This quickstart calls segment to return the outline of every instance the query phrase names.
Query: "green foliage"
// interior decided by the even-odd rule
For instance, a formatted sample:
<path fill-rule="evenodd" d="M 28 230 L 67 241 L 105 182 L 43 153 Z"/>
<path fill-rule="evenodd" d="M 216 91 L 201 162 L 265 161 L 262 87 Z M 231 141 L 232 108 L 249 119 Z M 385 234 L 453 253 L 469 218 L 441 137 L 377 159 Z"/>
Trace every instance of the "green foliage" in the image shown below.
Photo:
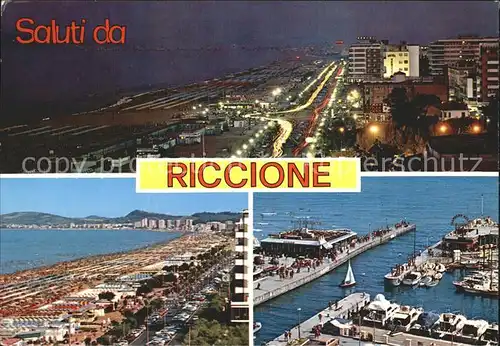
<path fill-rule="evenodd" d="M 416 95 L 411 101 L 408 98 L 405 88 L 399 87 L 401 88 L 394 88 L 389 95 L 386 101 L 390 106 L 391 108 L 392 121 L 397 129 L 407 130 L 425 137 L 429 136 L 429 126 L 437 120 L 432 117 L 427 117 L 426 111 L 429 106 L 437 106 L 441 103 L 439 98 L 435 95 L 421 94 Z"/>
<path fill-rule="evenodd" d="M 113 292 L 108 292 L 110 291 L 106 292 L 99 293 L 98 298 L 106 300 L 111 301 L 114 299 L 115 295 Z"/>
<path fill-rule="evenodd" d="M 248 345 L 248 324 L 244 323 L 233 326 L 222 325 L 216 320 L 209 321 L 205 319 L 200 319 L 185 337 L 184 342 L 185 345 L 190 344 L 200 346 L 206 346 L 215 345 L 219 346 Z"/>

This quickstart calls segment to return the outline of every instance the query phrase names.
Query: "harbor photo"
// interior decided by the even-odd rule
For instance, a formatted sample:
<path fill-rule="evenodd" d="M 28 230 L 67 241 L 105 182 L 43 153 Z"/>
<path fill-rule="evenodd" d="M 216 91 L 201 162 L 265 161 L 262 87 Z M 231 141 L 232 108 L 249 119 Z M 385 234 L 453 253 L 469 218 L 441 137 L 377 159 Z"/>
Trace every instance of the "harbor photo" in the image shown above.
<path fill-rule="evenodd" d="M 254 322 L 254 345 L 413 345 L 426 346 L 449 345 L 498 345 L 498 183 L 496 177 L 394 177 L 362 177 L 362 192 L 357 194 L 303 193 L 254 193 L 254 274 L 253 278 Z"/>
<path fill-rule="evenodd" d="M 248 345 L 250 330 L 250 309 L 246 274 L 251 247 L 246 246 L 250 237 L 248 203 L 248 193 L 164 194 L 136 194 L 134 179 L 86 178 L 2 178 L 1 182 L 0 225 L 1 246 L 0 257 L 0 345 L 125 345 L 150 346 L 191 344 L 196 345 L 212 344 L 217 341 L 225 344 Z"/>

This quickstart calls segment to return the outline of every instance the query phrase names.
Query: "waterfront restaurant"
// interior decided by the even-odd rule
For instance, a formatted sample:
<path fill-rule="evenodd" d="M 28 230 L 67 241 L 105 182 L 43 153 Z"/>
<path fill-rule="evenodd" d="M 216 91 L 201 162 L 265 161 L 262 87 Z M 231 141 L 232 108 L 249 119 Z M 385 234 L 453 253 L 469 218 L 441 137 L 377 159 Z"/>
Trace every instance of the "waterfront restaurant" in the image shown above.
<path fill-rule="evenodd" d="M 499 234 L 499 225 L 488 217 L 473 220 L 449 233 L 443 238 L 441 246 L 443 250 L 453 251 L 454 250 L 459 250 L 464 252 L 471 251 L 477 251 L 480 246 L 489 245 L 494 247 L 498 246 Z"/>
<path fill-rule="evenodd" d="M 312 230 L 305 228 L 282 232 L 275 235 L 271 235 L 260 242 L 262 252 L 268 255 L 282 256 L 283 255 L 292 257 L 303 256 L 311 258 L 316 258 L 321 257 L 327 253 L 349 246 L 357 238 L 357 234 L 348 229 L 320 230 Z"/>

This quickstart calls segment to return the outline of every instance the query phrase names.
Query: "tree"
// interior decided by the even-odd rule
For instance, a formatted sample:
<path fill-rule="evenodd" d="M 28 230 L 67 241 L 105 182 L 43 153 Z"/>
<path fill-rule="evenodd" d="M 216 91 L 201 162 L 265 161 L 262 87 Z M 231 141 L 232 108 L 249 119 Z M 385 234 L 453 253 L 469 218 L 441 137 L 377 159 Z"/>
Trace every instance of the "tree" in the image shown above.
<path fill-rule="evenodd" d="M 499 100 L 498 96 L 489 102 L 487 106 L 483 107 L 482 110 L 486 124 L 486 128 L 487 132 L 493 134 L 498 135 L 499 112 Z"/>
<path fill-rule="evenodd" d="M 407 124 L 408 108 L 408 99 L 406 89 L 401 87 L 397 87 L 392 90 L 388 97 L 387 102 L 390 105 L 391 109 L 392 120 L 396 126 L 396 127 L 400 128 Z"/>
<path fill-rule="evenodd" d="M 152 292 L 152 288 L 151 288 L 147 285 L 142 285 L 137 289 L 136 294 L 138 295 L 147 294 L 151 292 Z"/>
<path fill-rule="evenodd" d="M 110 292 L 109 291 L 105 292 L 99 293 L 98 298 L 106 300 L 111 301 L 114 299 L 115 295 L 113 292 Z"/>

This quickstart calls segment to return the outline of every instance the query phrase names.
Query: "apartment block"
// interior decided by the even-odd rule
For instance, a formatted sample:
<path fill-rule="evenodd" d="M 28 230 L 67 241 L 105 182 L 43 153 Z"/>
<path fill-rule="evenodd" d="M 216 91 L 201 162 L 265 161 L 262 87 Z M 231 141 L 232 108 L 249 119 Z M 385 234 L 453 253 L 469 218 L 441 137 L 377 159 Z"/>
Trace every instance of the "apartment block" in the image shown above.
<path fill-rule="evenodd" d="M 358 37 L 358 42 L 351 45 L 349 49 L 348 57 L 349 65 L 349 81 L 367 81 L 380 80 L 384 74 L 384 67 L 383 63 L 384 57 L 384 44 L 372 37 Z"/>
<path fill-rule="evenodd" d="M 407 45 L 405 42 L 397 45 L 388 45 L 385 47 L 384 60 L 384 78 L 391 78 L 395 73 L 400 72 L 404 73 L 408 77 L 419 77 L 420 47 L 417 45 Z"/>
<path fill-rule="evenodd" d="M 497 43 L 482 43 L 480 46 L 480 54 L 478 76 L 480 81 L 479 94 L 479 100 L 482 102 L 487 102 L 499 94 L 499 43 L 497 39 Z"/>
<path fill-rule="evenodd" d="M 165 220 L 158 220 L 158 228 L 160 229 L 164 229 L 166 228 L 166 224 Z"/>
<path fill-rule="evenodd" d="M 444 39 L 436 41 L 429 45 L 428 53 L 430 74 L 433 75 L 441 75 L 445 73 L 444 66 L 452 66 L 460 61 L 472 61 L 477 62 L 480 58 L 480 47 L 484 44 L 498 43 L 499 38 L 489 37 L 470 37 L 472 36 L 460 37 L 453 39 Z M 470 72 L 474 72 L 472 69 Z"/>
<path fill-rule="evenodd" d="M 231 290 L 231 322 L 238 323 L 249 323 L 250 319 L 249 313 L 250 309 L 249 293 L 250 289 L 249 276 L 251 272 L 252 264 L 252 249 L 249 230 L 249 214 L 248 210 L 243 210 L 241 221 L 236 224 L 236 230 L 235 234 L 236 240 L 235 253 L 236 251 L 235 263 L 232 275 Z"/>

